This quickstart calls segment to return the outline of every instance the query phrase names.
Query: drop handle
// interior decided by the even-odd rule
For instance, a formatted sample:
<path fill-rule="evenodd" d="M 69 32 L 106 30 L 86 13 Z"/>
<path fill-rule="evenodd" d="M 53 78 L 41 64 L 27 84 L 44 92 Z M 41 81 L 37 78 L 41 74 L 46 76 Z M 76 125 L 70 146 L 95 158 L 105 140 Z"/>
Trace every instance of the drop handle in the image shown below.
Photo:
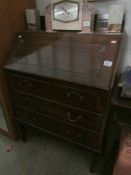
<path fill-rule="evenodd" d="M 83 117 L 82 115 L 78 115 L 74 120 L 71 116 L 71 113 L 69 111 L 67 114 L 67 119 L 69 122 L 76 123 L 80 121 Z"/>
<path fill-rule="evenodd" d="M 32 84 L 30 83 L 26 80 L 20 80 L 22 81 L 18 81 L 18 84 L 21 86 L 25 85 L 30 88 L 31 86 L 32 88 Z"/>
<path fill-rule="evenodd" d="M 78 95 L 76 96 L 81 95 L 77 92 L 73 91 L 69 92 L 67 94 L 68 99 L 69 97 L 70 99 L 72 95 Z"/>
<path fill-rule="evenodd" d="M 18 84 L 21 85 L 23 85 L 28 82 L 25 80 L 18 80 Z"/>
<path fill-rule="evenodd" d="M 68 98 L 71 98 L 73 95 L 78 96 L 79 96 L 79 100 L 81 101 L 85 98 L 84 97 L 83 95 L 80 95 L 80 93 L 72 91 L 73 92 L 68 92 L 67 95 Z"/>
<path fill-rule="evenodd" d="M 80 96 L 80 101 L 84 100 L 84 96 Z"/>

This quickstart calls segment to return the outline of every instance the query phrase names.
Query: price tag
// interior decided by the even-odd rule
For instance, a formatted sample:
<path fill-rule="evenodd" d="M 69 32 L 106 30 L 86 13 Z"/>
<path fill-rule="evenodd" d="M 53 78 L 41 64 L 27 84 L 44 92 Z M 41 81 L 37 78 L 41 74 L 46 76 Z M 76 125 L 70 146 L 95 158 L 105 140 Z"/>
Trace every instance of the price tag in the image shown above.
<path fill-rule="evenodd" d="M 116 44 L 118 42 L 116 40 L 112 40 L 111 43 L 112 44 Z"/>
<path fill-rule="evenodd" d="M 110 61 L 104 61 L 104 64 L 102 65 L 109 67 L 113 66 L 112 65 L 112 62 Z"/>
<path fill-rule="evenodd" d="M 83 26 L 86 27 L 90 27 L 90 21 L 83 21 Z"/>

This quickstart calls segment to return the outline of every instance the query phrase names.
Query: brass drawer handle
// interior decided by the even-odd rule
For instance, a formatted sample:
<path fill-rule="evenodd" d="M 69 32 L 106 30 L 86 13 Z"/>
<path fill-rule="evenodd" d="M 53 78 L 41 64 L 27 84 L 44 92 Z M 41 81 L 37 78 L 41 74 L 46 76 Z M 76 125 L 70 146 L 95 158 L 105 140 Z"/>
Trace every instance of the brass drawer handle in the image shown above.
<path fill-rule="evenodd" d="M 76 96 L 81 95 L 77 92 L 73 91 L 69 92 L 67 94 L 68 99 L 69 97 L 70 99 L 72 95 L 78 95 Z"/>
<path fill-rule="evenodd" d="M 25 85 L 26 86 L 29 88 L 33 87 L 31 86 L 33 85 L 26 80 L 18 80 L 18 85 L 23 86 Z"/>
<path fill-rule="evenodd" d="M 84 100 L 84 96 L 80 96 L 80 101 Z"/>
<path fill-rule="evenodd" d="M 21 86 L 25 84 L 27 81 L 25 80 L 18 80 L 18 84 Z"/>
<path fill-rule="evenodd" d="M 68 92 L 67 95 L 68 98 L 71 98 L 74 94 L 76 96 L 80 96 L 80 98 L 79 98 L 81 102 L 84 98 L 84 96 L 82 95 L 80 95 L 80 93 L 73 91 L 72 92 Z"/>
<path fill-rule="evenodd" d="M 74 119 L 71 118 L 71 113 L 69 111 L 67 114 L 67 119 L 69 122 L 76 123 L 80 121 L 83 117 L 82 115 L 79 115 Z"/>

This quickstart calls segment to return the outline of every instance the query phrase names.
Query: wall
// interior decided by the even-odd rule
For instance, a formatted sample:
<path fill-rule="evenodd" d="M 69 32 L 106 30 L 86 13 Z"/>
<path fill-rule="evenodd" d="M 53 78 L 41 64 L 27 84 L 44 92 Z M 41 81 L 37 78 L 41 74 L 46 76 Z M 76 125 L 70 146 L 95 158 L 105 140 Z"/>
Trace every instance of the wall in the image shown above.
<path fill-rule="evenodd" d="M 126 11 L 126 16 L 125 31 L 127 35 L 126 40 L 124 42 L 123 49 L 122 47 L 123 51 L 122 57 L 123 55 L 123 60 L 122 69 L 127 66 L 131 66 L 131 37 L 131 9 L 130 11 L 131 4 L 131 0 L 104 0 L 107 2 L 102 2 L 94 3 L 97 12 L 104 13 L 108 12 L 108 5 L 111 4 L 124 4 Z M 39 8 L 42 15 L 44 14 L 44 9 L 50 2 L 50 0 L 37 0 L 37 4 L 38 10 Z"/>

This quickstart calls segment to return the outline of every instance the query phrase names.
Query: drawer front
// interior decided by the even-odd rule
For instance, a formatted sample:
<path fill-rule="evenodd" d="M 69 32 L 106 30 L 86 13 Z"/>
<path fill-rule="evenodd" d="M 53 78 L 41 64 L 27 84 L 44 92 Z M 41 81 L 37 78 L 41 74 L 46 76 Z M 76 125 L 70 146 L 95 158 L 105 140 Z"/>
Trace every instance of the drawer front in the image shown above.
<path fill-rule="evenodd" d="M 52 133 L 70 140 L 75 142 L 79 144 L 81 144 L 87 147 L 91 147 L 91 149 L 98 149 L 100 146 L 99 139 L 100 141 L 100 136 L 99 134 L 95 134 L 90 132 L 86 132 L 85 130 L 78 128 L 80 127 L 75 127 L 71 125 L 63 123 L 64 122 L 54 120 L 45 116 L 39 115 L 35 113 L 31 112 L 27 110 L 24 110 L 19 108 L 15 108 L 15 112 L 17 120 L 21 121 L 25 123 L 33 126 L 37 128 L 45 130 Z"/>
<path fill-rule="evenodd" d="M 104 113 L 105 108 L 107 99 L 107 95 L 98 93 L 96 92 L 91 92 L 80 90 L 74 88 L 62 86 L 50 83 L 43 81 L 36 80 L 29 78 L 21 76 L 18 76 L 14 74 L 8 76 L 8 80 L 9 84 L 10 85 L 12 90 L 22 91 L 36 96 L 49 98 L 66 104 L 70 104 L 74 106 L 84 108 L 90 111 L 93 111 L 99 113 Z"/>
<path fill-rule="evenodd" d="M 18 105 L 27 109 L 29 109 L 35 111 L 39 113 L 43 113 L 63 121 L 71 123 L 85 128 L 89 130 L 98 131 L 100 131 L 102 126 L 102 116 L 99 116 L 82 110 L 75 108 L 70 107 L 62 104 L 53 102 L 46 99 L 38 99 L 38 98 L 20 94 L 13 94 L 13 99 L 14 105 Z"/>

